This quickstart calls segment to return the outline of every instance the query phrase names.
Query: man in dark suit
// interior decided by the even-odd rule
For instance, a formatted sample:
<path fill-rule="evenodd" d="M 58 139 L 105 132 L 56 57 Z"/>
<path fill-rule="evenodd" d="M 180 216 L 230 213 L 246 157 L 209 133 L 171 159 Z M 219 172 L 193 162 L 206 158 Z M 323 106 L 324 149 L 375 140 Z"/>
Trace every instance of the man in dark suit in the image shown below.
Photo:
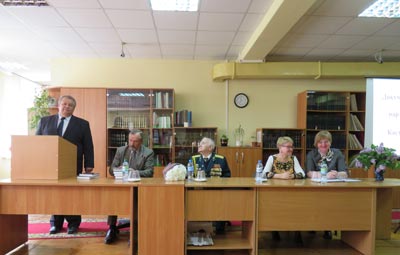
<path fill-rule="evenodd" d="M 72 115 L 76 106 L 76 100 L 71 96 L 66 95 L 59 97 L 58 106 L 59 111 L 58 114 L 44 117 L 40 120 L 36 135 L 58 135 L 69 141 L 77 146 L 77 175 L 82 173 L 83 164 L 86 173 L 92 172 L 94 165 L 94 153 L 93 144 L 89 122 L 85 120 Z M 68 221 L 68 234 L 73 234 L 77 232 L 81 221 L 81 215 L 52 215 L 50 219 L 50 234 L 55 234 L 62 229 L 64 218 Z"/>

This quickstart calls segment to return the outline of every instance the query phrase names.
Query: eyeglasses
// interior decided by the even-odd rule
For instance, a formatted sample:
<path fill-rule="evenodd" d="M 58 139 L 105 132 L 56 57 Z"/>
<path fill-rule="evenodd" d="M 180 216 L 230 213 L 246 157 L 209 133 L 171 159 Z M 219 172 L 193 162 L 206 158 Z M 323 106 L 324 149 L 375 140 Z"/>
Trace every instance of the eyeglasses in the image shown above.
<path fill-rule="evenodd" d="M 293 149 L 294 147 L 293 146 L 283 145 L 280 147 L 285 147 L 289 149 Z"/>

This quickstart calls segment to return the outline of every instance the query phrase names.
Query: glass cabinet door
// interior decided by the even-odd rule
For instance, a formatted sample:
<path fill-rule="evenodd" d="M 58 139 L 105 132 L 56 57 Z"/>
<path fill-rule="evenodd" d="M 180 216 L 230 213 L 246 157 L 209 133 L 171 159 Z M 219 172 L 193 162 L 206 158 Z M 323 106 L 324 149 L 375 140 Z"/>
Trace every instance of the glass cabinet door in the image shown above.
<path fill-rule="evenodd" d="M 213 127 L 207 128 L 208 127 L 198 128 L 190 127 L 186 128 L 182 127 L 175 127 L 175 162 L 180 163 L 186 165 L 189 159 L 192 155 L 197 154 L 198 148 L 198 144 L 204 136 L 213 139 L 215 143 L 217 143 L 216 139 L 217 135 L 217 128 Z"/>
<path fill-rule="evenodd" d="M 152 149 L 155 154 L 155 166 L 165 166 L 174 159 L 173 142 L 174 142 L 173 133 L 174 89 L 107 89 L 107 165 L 111 164 L 117 148 L 128 144 L 129 131 L 133 129 L 140 129 L 143 133 L 143 145 Z"/>

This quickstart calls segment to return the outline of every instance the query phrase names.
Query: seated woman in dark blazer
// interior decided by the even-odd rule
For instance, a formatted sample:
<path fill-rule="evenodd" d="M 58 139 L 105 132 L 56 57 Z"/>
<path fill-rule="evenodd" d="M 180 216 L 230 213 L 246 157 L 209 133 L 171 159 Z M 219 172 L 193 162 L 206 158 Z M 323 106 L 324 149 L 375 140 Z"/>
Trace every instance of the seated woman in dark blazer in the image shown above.
<path fill-rule="evenodd" d="M 339 177 L 344 178 L 348 177 L 347 171 L 347 167 L 345 161 L 345 157 L 339 149 L 331 148 L 332 140 L 332 136 L 330 132 L 324 130 L 317 133 L 315 137 L 314 142 L 315 149 L 311 150 L 307 155 L 306 162 L 306 171 L 307 177 L 312 178 L 320 178 L 320 165 L 324 160 L 328 167 L 327 179 L 334 179 Z M 324 231 L 323 237 L 326 239 L 332 239 L 331 231 Z"/>

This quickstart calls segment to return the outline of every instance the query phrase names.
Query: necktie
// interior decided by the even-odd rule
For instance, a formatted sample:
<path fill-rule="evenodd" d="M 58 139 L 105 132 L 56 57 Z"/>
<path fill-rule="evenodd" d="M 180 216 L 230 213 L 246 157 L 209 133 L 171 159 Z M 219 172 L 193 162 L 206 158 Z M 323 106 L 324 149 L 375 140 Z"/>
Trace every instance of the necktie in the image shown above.
<path fill-rule="evenodd" d="M 204 158 L 204 162 L 207 163 L 208 162 L 208 158 Z"/>
<path fill-rule="evenodd" d="M 57 128 L 57 134 L 62 137 L 63 128 L 65 117 L 62 117 L 60 122 Z"/>

